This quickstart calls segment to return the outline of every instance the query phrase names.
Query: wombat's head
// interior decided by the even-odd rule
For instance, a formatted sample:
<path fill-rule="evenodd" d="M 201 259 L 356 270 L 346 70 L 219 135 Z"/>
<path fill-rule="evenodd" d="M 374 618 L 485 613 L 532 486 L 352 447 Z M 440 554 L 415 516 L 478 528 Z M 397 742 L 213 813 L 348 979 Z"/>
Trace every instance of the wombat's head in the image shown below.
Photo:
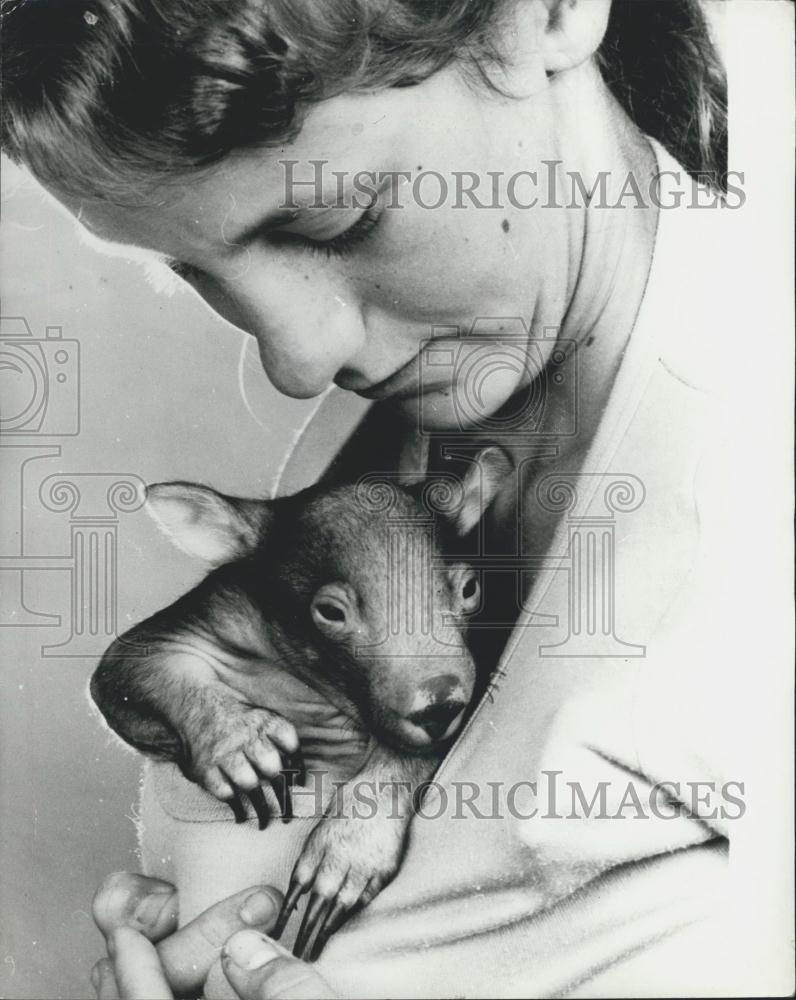
<path fill-rule="evenodd" d="M 187 482 L 159 484 L 148 489 L 148 509 L 181 547 L 234 577 L 258 607 L 287 668 L 323 688 L 341 693 L 356 709 L 366 727 L 385 742 L 416 752 L 432 749 L 456 734 L 475 687 L 475 666 L 463 638 L 467 617 L 481 606 L 478 574 L 456 552 L 481 517 L 511 468 L 502 450 L 492 447 L 482 451 L 463 478 L 440 477 L 406 487 L 378 475 L 354 484 L 313 487 L 294 496 L 271 501 L 235 499 Z"/>

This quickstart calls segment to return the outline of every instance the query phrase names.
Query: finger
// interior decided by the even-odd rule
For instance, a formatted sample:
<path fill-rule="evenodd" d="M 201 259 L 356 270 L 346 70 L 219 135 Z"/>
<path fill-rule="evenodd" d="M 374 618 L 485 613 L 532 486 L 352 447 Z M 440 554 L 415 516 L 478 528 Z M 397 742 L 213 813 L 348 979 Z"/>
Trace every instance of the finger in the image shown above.
<path fill-rule="evenodd" d="M 225 974 L 242 1000 L 330 1000 L 334 995 L 330 987 L 311 966 L 292 957 L 280 946 L 263 935 L 248 931 L 233 936 L 224 948 L 222 959 Z"/>
<path fill-rule="evenodd" d="M 244 753 L 239 751 L 224 759 L 221 769 L 226 778 L 235 786 L 246 791 L 250 791 L 259 785 L 260 779 Z"/>
<path fill-rule="evenodd" d="M 114 930 L 108 940 L 109 949 L 120 1000 L 173 1000 L 173 995 L 166 978 L 155 946 L 137 931 L 129 927 L 119 927 Z"/>
<path fill-rule="evenodd" d="M 268 738 L 285 754 L 291 754 L 296 752 L 300 747 L 298 735 L 294 726 L 284 718 L 275 718 L 272 723 L 267 729 Z"/>
<path fill-rule="evenodd" d="M 273 746 L 267 747 L 259 742 L 252 745 L 247 751 L 247 756 L 251 764 L 259 773 L 263 777 L 267 779 L 272 779 L 278 774 L 282 766 L 282 760 L 278 752 Z"/>
<path fill-rule="evenodd" d="M 209 972 L 201 994 L 202 1000 L 241 1000 L 229 981 L 224 971 L 221 953 L 213 964 Z"/>
<path fill-rule="evenodd" d="M 290 759 L 289 755 L 285 755 L 285 765 L 279 755 L 273 748 L 268 749 L 261 744 L 256 744 L 247 752 L 250 763 L 269 784 L 275 795 L 283 822 L 289 822 L 293 817 L 292 800 L 290 794 L 290 787 L 295 776 L 284 771 Z"/>
<path fill-rule="evenodd" d="M 277 803 L 278 811 L 284 822 L 288 822 L 293 816 L 292 804 L 287 777 L 282 771 L 282 760 L 275 750 L 267 750 L 259 745 L 248 752 L 249 761 L 259 774 L 268 784 L 273 791 Z M 261 829 L 265 828 L 261 825 Z"/>
<path fill-rule="evenodd" d="M 235 796 L 235 790 L 231 784 L 225 778 L 218 767 L 214 766 L 209 768 L 200 775 L 200 782 L 210 794 L 222 801 L 228 801 Z"/>
<path fill-rule="evenodd" d="M 98 1000 L 119 1000 L 119 993 L 117 987 L 112 965 L 109 959 L 105 958 L 97 962 L 93 968 L 91 974 L 91 982 L 96 994 Z"/>
<path fill-rule="evenodd" d="M 293 955 L 299 958 L 303 957 L 308 943 L 317 927 L 323 923 L 328 912 L 333 905 L 334 899 L 314 892 L 310 897 L 294 946 Z"/>
<path fill-rule="evenodd" d="M 173 932 L 177 923 L 177 896 L 175 887 L 168 882 L 134 873 L 118 872 L 107 876 L 94 896 L 92 907 L 94 919 L 101 932 L 107 937 L 116 927 L 129 926 L 141 932 L 151 941 L 157 941 Z"/>
<path fill-rule="evenodd" d="M 262 788 L 259 784 L 255 788 L 248 792 L 248 796 L 258 818 L 258 824 L 261 831 L 267 828 L 271 817 L 271 813 Z"/>
<path fill-rule="evenodd" d="M 177 993 L 188 993 L 201 987 L 213 963 L 219 956 L 224 942 L 234 933 L 245 928 L 257 927 L 268 930 L 273 926 L 281 903 L 281 894 L 270 887 L 250 887 L 214 905 L 160 943 L 158 950 L 166 975 Z"/>

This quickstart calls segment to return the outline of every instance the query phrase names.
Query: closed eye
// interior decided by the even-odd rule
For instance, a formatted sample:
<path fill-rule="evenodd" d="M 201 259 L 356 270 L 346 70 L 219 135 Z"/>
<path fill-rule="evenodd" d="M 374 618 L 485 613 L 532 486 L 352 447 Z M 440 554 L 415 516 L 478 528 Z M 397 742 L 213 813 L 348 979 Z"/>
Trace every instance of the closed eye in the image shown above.
<path fill-rule="evenodd" d="M 268 242 L 274 247 L 283 247 L 297 246 L 313 255 L 324 254 L 329 258 L 334 256 L 341 258 L 347 256 L 356 248 L 367 241 L 377 228 L 382 215 L 382 208 L 376 203 L 365 210 L 347 229 L 333 237 L 323 240 L 315 239 L 299 233 L 275 230 L 270 231 L 267 236 Z M 175 275 L 188 282 L 194 282 L 204 276 L 201 269 L 173 258 L 166 257 L 163 262 Z"/>
<path fill-rule="evenodd" d="M 325 254 L 327 258 L 347 256 L 356 248 L 368 240 L 377 228 L 382 214 L 382 209 L 376 203 L 364 211 L 349 228 L 331 238 L 322 240 L 297 233 L 275 231 L 269 235 L 269 242 L 277 246 L 299 245 L 304 250 L 314 255 Z"/>

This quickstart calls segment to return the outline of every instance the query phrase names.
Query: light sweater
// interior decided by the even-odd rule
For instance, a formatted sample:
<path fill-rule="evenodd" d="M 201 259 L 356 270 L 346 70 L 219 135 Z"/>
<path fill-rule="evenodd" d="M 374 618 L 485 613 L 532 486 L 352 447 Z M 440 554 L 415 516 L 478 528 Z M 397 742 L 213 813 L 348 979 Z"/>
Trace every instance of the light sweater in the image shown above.
<path fill-rule="evenodd" d="M 766 497 L 765 402 L 755 395 L 754 331 L 737 251 L 743 212 L 686 208 L 661 210 L 648 287 L 603 420 L 581 472 L 568 480 L 577 495 L 575 506 L 564 510 L 557 535 L 501 663 L 496 685 L 474 713 L 440 769 L 423 815 L 415 818 L 399 875 L 364 912 L 332 938 L 317 967 L 342 996 L 725 996 L 764 991 L 771 965 L 752 938 L 756 928 L 774 926 L 779 938 L 763 935 L 779 965 L 789 926 L 754 869 L 764 863 L 774 782 L 768 769 L 782 724 L 789 716 L 787 672 L 780 653 L 788 615 L 772 596 L 766 560 L 782 526 Z M 179 884 L 182 920 L 238 889 L 262 881 L 284 886 L 310 821 L 273 825 L 265 834 L 230 823 L 224 809 L 166 765 L 149 767 L 142 792 L 141 837 L 145 869 Z M 476 783 L 479 819 L 460 800 L 465 783 Z M 685 173 L 658 146 L 660 168 Z M 613 582 L 613 619 L 603 599 Z M 652 790 L 665 781 L 670 799 Z"/>

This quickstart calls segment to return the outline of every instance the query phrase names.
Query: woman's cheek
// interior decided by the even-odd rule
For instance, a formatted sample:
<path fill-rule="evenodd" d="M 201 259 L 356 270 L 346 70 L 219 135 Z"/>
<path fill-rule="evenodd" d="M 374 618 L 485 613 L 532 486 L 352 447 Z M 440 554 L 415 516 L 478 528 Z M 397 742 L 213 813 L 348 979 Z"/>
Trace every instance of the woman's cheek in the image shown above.
<path fill-rule="evenodd" d="M 516 286 L 502 282 L 500 274 L 483 274 L 483 261 L 478 262 L 479 254 L 471 254 L 467 251 L 450 253 L 434 252 L 422 246 L 409 251 L 402 257 L 374 273 L 368 282 L 367 295 L 372 304 L 398 319 L 428 324 L 427 336 L 431 335 L 432 326 L 465 323 L 467 327 L 488 308 L 502 310 L 489 315 L 516 315 L 516 303 L 511 303 L 516 294 Z"/>
<path fill-rule="evenodd" d="M 472 322 L 486 305 L 497 299 L 510 310 L 518 289 L 514 273 L 517 267 L 517 255 L 511 253 L 500 219 L 494 212 L 471 208 L 456 210 L 447 205 L 437 209 L 426 209 L 410 205 L 389 211 L 383 230 L 371 251 L 363 250 L 363 274 L 369 274 L 368 285 L 378 304 L 400 313 L 443 323 L 464 315 Z"/>

